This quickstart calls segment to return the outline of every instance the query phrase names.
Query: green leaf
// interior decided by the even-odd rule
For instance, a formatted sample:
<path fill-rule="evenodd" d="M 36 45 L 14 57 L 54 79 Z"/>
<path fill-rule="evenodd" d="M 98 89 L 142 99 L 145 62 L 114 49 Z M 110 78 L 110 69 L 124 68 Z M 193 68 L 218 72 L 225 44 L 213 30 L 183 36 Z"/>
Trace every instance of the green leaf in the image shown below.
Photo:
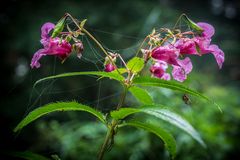
<path fill-rule="evenodd" d="M 152 98 L 148 93 L 147 91 L 143 89 L 136 86 L 133 86 L 129 88 L 129 90 L 132 94 L 132 95 L 138 99 L 140 103 L 141 102 L 143 104 L 153 104 L 153 102 Z"/>
<path fill-rule="evenodd" d="M 157 78 L 153 78 L 146 76 L 144 77 L 138 77 L 133 80 L 133 84 L 138 84 L 144 86 L 153 86 L 165 88 L 182 92 L 186 94 L 189 94 L 197 97 L 200 98 L 204 99 L 218 107 L 218 108 L 222 113 L 220 106 L 218 104 L 211 100 L 207 97 L 199 92 L 189 88 L 179 83 L 172 81 L 168 81 Z"/>
<path fill-rule="evenodd" d="M 128 61 L 127 66 L 131 72 L 132 71 L 134 73 L 138 73 L 139 72 L 143 69 L 144 65 L 144 59 L 143 58 L 135 57 L 133 58 L 132 59 Z"/>
<path fill-rule="evenodd" d="M 70 77 L 74 76 L 87 75 L 93 75 L 105 77 L 119 81 L 123 81 L 124 79 L 125 78 L 117 73 L 107 72 L 92 71 L 88 71 L 90 72 L 72 72 L 60 74 L 52 76 L 47 77 L 40 79 L 39 80 L 35 82 L 34 87 L 39 83 L 46 80 L 54 79 L 59 78 Z"/>
<path fill-rule="evenodd" d="M 193 138 L 197 141 L 204 147 L 206 147 L 205 143 L 203 141 L 197 131 L 185 120 L 179 115 L 173 112 L 163 108 L 165 107 L 161 105 L 148 105 L 138 108 L 121 108 L 120 110 L 111 112 L 111 116 L 115 119 L 122 119 L 132 114 L 137 113 L 146 113 L 146 114 L 154 116 L 167 122 L 172 124 L 181 129 L 187 133 Z"/>
<path fill-rule="evenodd" d="M 87 20 L 88 19 L 85 19 L 81 21 L 80 24 L 80 28 L 83 28 Z"/>
<path fill-rule="evenodd" d="M 60 34 L 61 31 L 62 33 L 62 29 L 63 30 L 66 18 L 67 17 L 62 17 L 64 18 L 61 18 L 54 28 L 53 32 L 51 37 L 54 38 Z"/>
<path fill-rule="evenodd" d="M 111 72 L 111 73 L 115 73 L 120 74 L 118 73 L 122 74 L 127 72 L 127 69 L 125 68 L 118 68 L 118 69 Z"/>
<path fill-rule="evenodd" d="M 51 159 L 35 153 L 28 151 L 26 151 L 22 152 L 12 152 L 8 154 L 14 157 L 16 157 L 27 160 L 51 160 Z"/>
<path fill-rule="evenodd" d="M 58 111 L 84 111 L 90 113 L 98 118 L 101 122 L 106 123 L 104 115 L 100 112 L 88 106 L 80 104 L 74 101 L 72 102 L 63 102 L 51 103 L 38 108 L 29 113 L 17 126 L 14 130 L 15 133 L 30 123 L 44 115 L 46 115 L 46 114 Z"/>
<path fill-rule="evenodd" d="M 188 15 L 183 14 L 183 17 L 186 22 L 190 28 L 191 28 L 196 31 L 197 31 L 197 33 L 201 34 L 204 30 L 200 27 L 194 22 L 190 19 L 186 16 Z"/>
<path fill-rule="evenodd" d="M 145 122 L 145 123 L 137 121 L 129 121 L 125 123 L 124 122 L 123 126 L 132 126 L 134 127 L 143 129 L 156 135 L 163 140 L 164 144 L 166 148 L 172 156 L 174 158 L 176 154 L 176 144 L 175 140 L 171 134 L 167 132 L 163 129 L 158 126 Z"/>

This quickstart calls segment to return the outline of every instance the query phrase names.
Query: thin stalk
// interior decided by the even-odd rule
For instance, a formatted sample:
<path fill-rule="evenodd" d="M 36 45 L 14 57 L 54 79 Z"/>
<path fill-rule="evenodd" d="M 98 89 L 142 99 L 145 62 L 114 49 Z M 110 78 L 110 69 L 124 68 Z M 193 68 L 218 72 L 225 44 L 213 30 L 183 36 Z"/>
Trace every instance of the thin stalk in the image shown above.
<path fill-rule="evenodd" d="M 147 40 L 148 36 L 146 36 L 142 42 L 140 46 L 137 51 L 135 56 L 137 57 L 142 47 L 146 40 Z"/>
<path fill-rule="evenodd" d="M 98 160 L 103 160 L 103 159 L 105 152 L 109 146 L 110 144 L 111 146 L 111 141 L 115 140 L 114 139 L 115 133 L 115 129 L 118 124 L 118 120 L 112 120 L 112 122 L 110 128 L 108 128 L 108 131 L 105 138 L 104 142 L 101 147 L 98 155 Z M 123 104 L 128 90 L 128 87 L 126 86 L 124 86 L 124 90 L 122 94 L 119 102 L 117 106 L 116 110 L 119 110 Z"/>
<path fill-rule="evenodd" d="M 124 65 L 128 72 L 129 74 L 129 67 L 128 69 L 127 65 L 120 54 L 118 54 L 118 56 Z"/>
<path fill-rule="evenodd" d="M 113 129 L 111 126 L 110 130 L 109 128 L 105 138 L 104 142 L 100 149 L 98 156 L 98 160 L 102 160 L 105 152 L 109 144 L 109 142 L 112 136 L 112 131 L 113 133 L 112 129 Z"/>
<path fill-rule="evenodd" d="M 94 36 L 88 32 L 85 28 L 81 28 L 81 32 L 82 31 L 90 37 L 98 46 L 104 53 L 108 58 L 110 61 L 114 66 L 119 74 L 120 74 L 120 72 L 117 67 L 115 63 L 113 61 L 111 57 L 108 53 L 103 47 L 100 43 L 100 42 L 96 40 Z"/>
<path fill-rule="evenodd" d="M 177 26 L 177 25 L 181 19 L 181 18 L 187 14 L 184 13 L 180 15 L 175 24 L 173 28 L 174 30 Z"/>

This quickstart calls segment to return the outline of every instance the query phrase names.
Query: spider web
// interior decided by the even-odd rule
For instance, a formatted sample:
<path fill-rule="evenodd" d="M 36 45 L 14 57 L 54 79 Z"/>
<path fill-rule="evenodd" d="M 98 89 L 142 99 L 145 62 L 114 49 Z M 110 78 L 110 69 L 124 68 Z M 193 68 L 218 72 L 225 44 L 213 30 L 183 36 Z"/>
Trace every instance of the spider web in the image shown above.
<path fill-rule="evenodd" d="M 32 89 L 26 111 L 24 116 L 34 109 L 45 104 L 58 101 L 64 101 L 64 99 L 59 99 L 55 97 L 62 97 L 66 94 L 67 99 L 76 100 L 80 103 L 90 106 L 99 110 L 107 111 L 111 108 L 107 107 L 101 107 L 101 102 L 109 102 L 112 98 L 116 98 L 121 94 L 121 89 L 115 90 L 111 89 L 115 87 L 112 87 L 106 88 L 106 83 L 111 83 L 110 80 L 97 80 L 95 77 L 97 76 L 89 76 L 94 78 L 92 83 L 86 83 L 81 86 L 68 87 L 66 88 L 56 87 L 60 80 L 58 79 L 54 79 L 40 83 L 37 87 L 33 88 Z M 101 42 L 101 43 L 106 50 L 113 53 L 117 53 L 121 54 L 123 58 L 128 59 L 134 55 L 140 43 L 143 38 L 125 35 L 117 33 L 113 33 L 97 29 L 86 28 L 93 33 L 95 37 L 99 40 L 105 37 L 111 38 L 116 36 L 122 40 L 128 40 L 133 41 L 133 44 L 126 48 L 116 49 L 111 49 L 105 44 Z M 82 36 L 81 39 L 84 45 L 85 50 L 81 59 L 77 62 L 81 68 L 81 63 L 89 64 L 94 67 L 93 71 L 103 71 L 104 67 L 103 66 L 105 56 L 95 45 L 93 41 L 86 36 Z M 52 64 L 52 68 L 49 76 L 58 74 L 57 63 L 59 63 L 57 58 L 54 58 Z M 93 92 L 95 99 L 88 100 L 89 98 L 86 99 L 83 95 L 83 92 Z M 77 57 L 72 54 L 68 61 L 76 61 Z M 74 78 L 74 80 L 81 80 L 83 76 L 79 76 Z M 60 81 L 63 83 L 69 78 L 65 78 Z M 97 37 L 95 33 L 101 34 L 101 38 Z M 120 62 L 117 66 L 121 67 L 124 65 Z M 137 39 L 139 42 L 134 43 Z M 72 72 L 67 70 L 64 72 Z M 32 83 L 35 83 L 34 79 Z M 71 29 L 76 29 L 75 27 Z M 50 58 L 49 56 L 45 58 Z M 101 92 L 104 91 L 104 93 Z"/>

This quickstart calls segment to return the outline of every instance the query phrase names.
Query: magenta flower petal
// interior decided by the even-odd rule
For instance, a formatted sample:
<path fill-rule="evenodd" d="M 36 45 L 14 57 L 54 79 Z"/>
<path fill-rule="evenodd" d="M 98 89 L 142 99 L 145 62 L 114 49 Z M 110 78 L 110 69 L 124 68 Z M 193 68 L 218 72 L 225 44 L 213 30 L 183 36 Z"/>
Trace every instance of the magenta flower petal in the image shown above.
<path fill-rule="evenodd" d="M 177 66 L 173 65 L 173 67 L 172 74 L 174 79 L 178 81 L 182 82 L 187 79 L 187 74 L 189 74 L 192 70 L 193 66 L 192 68 L 192 64 L 191 61 L 189 57 L 186 57 L 186 58 L 182 60 L 178 60 L 178 62 L 180 65 L 181 66 Z"/>
<path fill-rule="evenodd" d="M 162 61 L 157 61 L 154 65 L 150 67 L 150 71 L 154 76 L 165 80 L 169 80 L 171 79 L 170 74 L 166 73 L 165 74 L 167 67 L 168 69 L 168 66 L 166 62 Z"/>
<path fill-rule="evenodd" d="M 179 49 L 177 49 L 168 45 L 166 46 L 162 46 L 155 48 L 152 52 L 152 58 L 156 59 L 157 60 L 164 61 L 170 64 L 177 65 L 178 65 L 177 60 L 177 59 L 179 55 Z"/>
<path fill-rule="evenodd" d="M 52 23 L 48 22 L 44 24 L 41 28 L 41 41 L 40 39 L 41 44 L 45 47 L 48 47 L 50 37 L 49 34 L 49 32 L 56 26 Z"/>
<path fill-rule="evenodd" d="M 71 44 L 65 40 L 61 40 L 58 38 L 53 38 L 55 39 L 50 38 L 47 50 L 47 54 L 50 55 L 55 55 L 59 57 L 60 59 L 64 59 L 71 53 L 72 49 Z"/>
<path fill-rule="evenodd" d="M 106 64 L 105 67 L 104 71 L 107 72 L 111 72 L 115 70 L 116 68 L 113 64 L 109 63 L 110 64 Z"/>
<path fill-rule="evenodd" d="M 179 61 L 181 62 L 179 62 L 181 66 L 184 70 L 186 74 L 188 74 L 192 71 L 192 67 L 193 69 L 192 63 L 189 57 L 184 58 L 186 59 L 180 60 Z"/>
<path fill-rule="evenodd" d="M 180 54 L 197 54 L 196 47 L 195 43 L 193 39 L 185 38 L 181 38 L 183 39 L 178 40 L 174 45 L 176 48 L 180 50 Z"/>
<path fill-rule="evenodd" d="M 171 78 L 171 77 L 169 73 L 164 73 L 162 77 L 160 78 L 166 80 L 170 80 Z"/>
<path fill-rule="evenodd" d="M 48 39 L 49 37 L 49 33 L 55 26 L 53 23 L 49 22 L 48 22 L 44 24 L 43 25 L 41 28 L 41 38 L 44 39 Z"/>
<path fill-rule="evenodd" d="M 219 48 L 217 45 L 210 45 L 209 50 L 211 50 L 211 51 L 215 58 L 220 69 L 221 69 L 225 58 L 224 57 L 224 52 L 220 49 Z"/>
<path fill-rule="evenodd" d="M 40 66 L 39 59 L 40 61 L 41 57 L 46 55 L 45 51 L 46 53 L 45 49 L 39 49 L 34 55 L 31 61 L 31 65 L 30 63 L 31 68 L 39 68 Z"/>
<path fill-rule="evenodd" d="M 174 66 L 173 68 L 172 75 L 175 80 L 182 82 L 185 80 L 186 80 L 187 77 L 183 69 L 182 68 L 178 66 Z"/>
<path fill-rule="evenodd" d="M 202 37 L 195 37 L 194 40 L 196 44 L 196 47 L 198 47 L 198 51 L 200 55 L 203 54 L 209 53 L 211 50 L 209 50 L 210 42 L 211 44 L 211 39 L 206 38 Z"/>
<path fill-rule="evenodd" d="M 196 24 L 204 30 L 202 34 L 202 37 L 209 38 L 210 38 L 214 35 L 215 31 L 214 27 L 211 25 L 207 23 L 203 22 L 199 22 Z"/>

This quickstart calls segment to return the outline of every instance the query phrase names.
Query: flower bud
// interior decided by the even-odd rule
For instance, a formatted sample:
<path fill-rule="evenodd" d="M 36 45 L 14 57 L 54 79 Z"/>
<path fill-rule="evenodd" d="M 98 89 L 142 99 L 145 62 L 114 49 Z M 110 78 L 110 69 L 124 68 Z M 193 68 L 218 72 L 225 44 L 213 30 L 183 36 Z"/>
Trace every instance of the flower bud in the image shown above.
<path fill-rule="evenodd" d="M 105 67 L 104 71 L 107 72 L 111 72 L 115 70 L 116 68 L 113 64 L 109 63 L 110 64 L 106 64 Z"/>

